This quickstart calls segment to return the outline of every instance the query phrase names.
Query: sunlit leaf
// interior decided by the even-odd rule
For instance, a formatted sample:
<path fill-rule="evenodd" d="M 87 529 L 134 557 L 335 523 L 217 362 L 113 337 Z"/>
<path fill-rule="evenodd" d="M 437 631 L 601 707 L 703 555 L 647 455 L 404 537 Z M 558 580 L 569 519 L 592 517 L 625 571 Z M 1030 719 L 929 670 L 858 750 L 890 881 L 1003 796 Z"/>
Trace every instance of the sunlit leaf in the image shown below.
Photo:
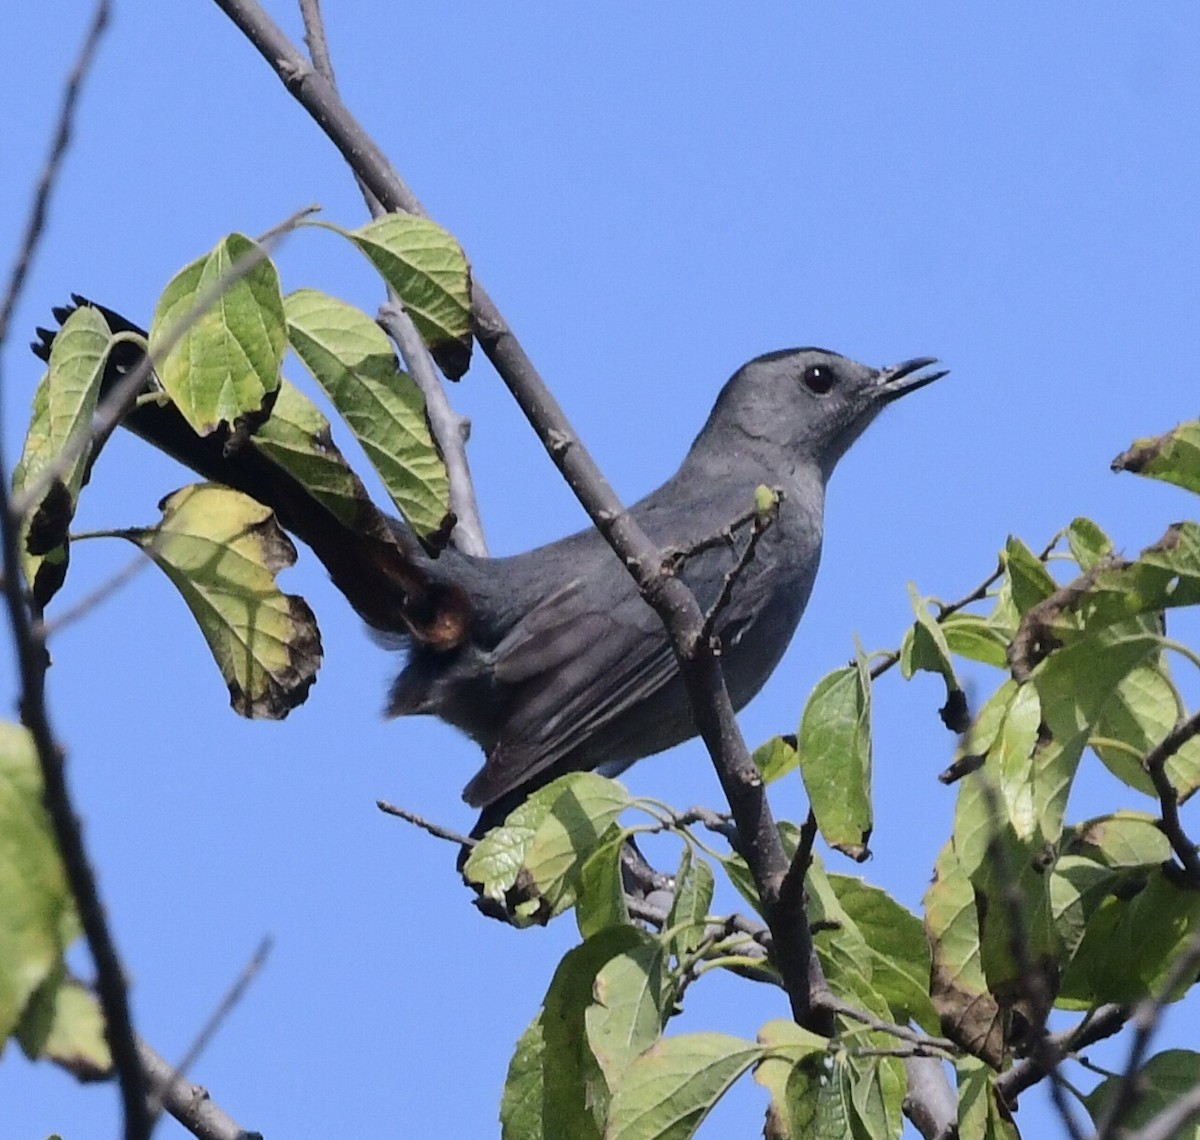
<path fill-rule="evenodd" d="M 424 397 L 408 375 L 400 371 L 389 341 L 377 324 L 355 307 L 315 290 L 307 289 L 291 293 L 284 301 L 290 343 L 353 431 L 400 513 L 417 533 L 427 537 L 446 530 L 449 510 L 449 483 L 445 465 L 433 442 L 426 419 Z"/>
<path fill-rule="evenodd" d="M 828 844 L 859 861 L 868 856 L 867 844 L 873 827 L 871 796 L 870 680 L 865 659 L 859 652 L 855 664 L 827 675 L 817 684 L 805 708 L 799 731 L 800 766 L 806 790 L 822 836 Z"/>
<path fill-rule="evenodd" d="M 692 1136 L 707 1114 L 738 1077 L 765 1054 L 764 1047 L 742 1039 L 719 1033 L 693 1033 L 662 1039 L 633 1062 L 614 1091 L 604 1140 L 684 1140 Z"/>
<path fill-rule="evenodd" d="M 440 367 L 453 380 L 467 371 L 471 352 L 470 315 L 471 293 L 469 268 L 460 246 L 449 233 L 431 221 L 411 215 L 393 213 L 382 216 L 354 231 L 340 231 L 358 246 L 401 299 L 405 309 Z"/>
<path fill-rule="evenodd" d="M 263 259 L 227 286 L 197 317 L 197 305 L 239 265 L 244 265 L 259 247 L 243 234 L 228 235 L 212 251 L 180 270 L 164 290 L 155 309 L 149 340 L 160 382 L 196 433 L 205 436 L 224 423 L 237 428 L 257 424 L 269 410 L 271 397 L 279 386 L 281 365 L 286 347 L 286 330 L 278 274 L 269 259 Z M 179 339 L 165 355 L 162 347 L 181 329 Z"/>
<path fill-rule="evenodd" d="M 229 689 L 233 708 L 246 717 L 280 719 L 304 700 L 315 679 L 323 651 L 313 613 L 301 597 L 281 593 L 274 579 L 277 572 L 295 562 L 295 549 L 268 509 L 249 497 L 214 484 L 192 484 L 162 500 L 163 519 L 156 527 L 120 532 L 148 554 L 168 576 L 191 610 Z"/>

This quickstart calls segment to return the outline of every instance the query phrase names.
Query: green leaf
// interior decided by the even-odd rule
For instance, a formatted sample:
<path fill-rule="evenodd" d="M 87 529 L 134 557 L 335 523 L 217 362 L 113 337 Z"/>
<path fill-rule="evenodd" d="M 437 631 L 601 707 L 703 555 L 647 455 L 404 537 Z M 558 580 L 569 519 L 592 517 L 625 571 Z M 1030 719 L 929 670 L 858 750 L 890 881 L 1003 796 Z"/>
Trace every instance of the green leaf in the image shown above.
<path fill-rule="evenodd" d="M 1184 1049 L 1169 1049 L 1152 1056 L 1137 1074 L 1136 1085 L 1137 1097 L 1129 1112 L 1121 1118 L 1121 1132 L 1127 1134 L 1148 1125 L 1155 1116 L 1193 1092 L 1200 1081 L 1200 1053 Z M 1082 1098 L 1092 1119 L 1098 1124 L 1103 1120 L 1123 1081 L 1123 1075 L 1117 1074 L 1106 1078 Z M 1191 1123 L 1172 1134 L 1172 1140 L 1200 1140 L 1200 1122 L 1194 1119 Z"/>
<path fill-rule="evenodd" d="M 610 926 L 626 924 L 630 921 L 621 870 L 622 851 L 630 833 L 614 823 L 584 861 L 581 867 L 575 912 L 577 924 L 582 937 L 587 938 Z"/>
<path fill-rule="evenodd" d="M 907 1088 L 907 1080 L 902 1060 L 895 1057 L 871 1056 L 855 1056 L 852 1051 L 845 1059 L 851 1095 L 851 1104 L 861 1128 L 861 1135 L 868 1140 L 899 1140 L 904 1126 L 902 1107 Z M 883 1048 L 893 1047 L 885 1035 L 872 1034 Z"/>
<path fill-rule="evenodd" d="M 693 858 L 691 846 L 685 843 L 682 849 L 680 863 L 676 873 L 674 897 L 666 928 L 677 931 L 672 939 L 674 956 L 681 959 L 694 953 L 706 934 L 707 919 L 715 890 L 715 881 L 711 867 L 704 858 Z"/>
<path fill-rule="evenodd" d="M 1006 652 L 1010 637 L 988 619 L 972 613 L 958 612 L 950 615 L 940 623 L 947 646 L 952 654 L 999 668 L 1007 668 Z"/>
<path fill-rule="evenodd" d="M 50 823 L 42 803 L 42 779 L 31 737 L 25 728 L 0 720 L 0 1043 L 18 1027 L 34 994 L 60 970 L 63 953 L 79 932 L 78 919 Z"/>
<path fill-rule="evenodd" d="M 208 435 L 223 423 L 241 431 L 261 421 L 269 411 L 271 397 L 279 386 L 281 365 L 286 347 L 286 331 L 278 275 L 269 258 L 261 261 L 225 289 L 183 332 L 171 350 L 163 355 L 162 348 L 195 311 L 197 304 L 239 263 L 252 256 L 258 248 L 248 237 L 235 233 L 224 238 L 211 252 L 186 266 L 170 282 L 157 303 L 149 338 L 159 380 L 187 421 L 199 435 Z"/>
<path fill-rule="evenodd" d="M 1156 867 L 1171 858 L 1170 843 L 1160 829 L 1156 818 L 1146 813 L 1122 810 L 1095 818 L 1069 829 L 1065 846 L 1067 851 L 1083 855 L 1109 868 L 1118 869 Z"/>
<path fill-rule="evenodd" d="M 13 473 L 13 489 L 18 494 L 31 488 L 66 449 L 86 440 L 76 456 L 49 485 L 22 521 L 20 548 L 23 572 L 39 608 L 44 608 L 63 582 L 69 559 L 68 530 L 97 445 L 90 435 L 111 337 L 107 323 L 97 310 L 86 306 L 73 310 L 52 342 L 48 370 L 35 391 L 32 413 L 23 451 Z"/>
<path fill-rule="evenodd" d="M 1114 551 L 1113 543 L 1106 533 L 1092 520 L 1078 516 L 1067 528 L 1066 535 L 1069 547 L 1072 555 L 1083 571 L 1087 571 L 1112 555 Z"/>
<path fill-rule="evenodd" d="M 486 896 L 503 902 L 521 877 L 520 898 L 514 919 L 543 923 L 574 903 L 578 869 L 597 845 L 599 838 L 631 802 L 624 786 L 593 773 L 571 773 L 538 790 L 510 814 L 502 827 L 491 829 L 474 848 L 464 867 L 465 878 L 479 885 Z"/>
<path fill-rule="evenodd" d="M 112 1074 L 112 1062 L 105 1035 L 104 1018 L 97 999 L 85 986 L 64 976 L 64 971 L 60 969 L 34 993 L 17 1033 L 23 1050 L 30 1059 L 50 1059 L 80 1080 L 87 1081 L 105 1079 Z"/>
<path fill-rule="evenodd" d="M 767 1128 L 764 1134 L 776 1140 L 807 1140 L 809 1133 L 793 1134 L 791 1127 L 793 1109 L 788 1100 L 788 1084 L 793 1070 L 799 1066 L 805 1066 L 807 1072 L 817 1072 L 824 1062 L 831 1042 L 799 1027 L 794 1021 L 779 1019 L 766 1023 L 760 1030 L 757 1036 L 759 1043 L 771 1049 L 754 1070 L 754 1080 L 769 1091 L 771 1102 Z"/>
<path fill-rule="evenodd" d="M 321 660 L 321 640 L 312 612 L 302 597 L 281 593 L 274 579 L 277 572 L 295 562 L 296 550 L 266 507 L 242 494 L 214 484 L 193 484 L 173 493 L 159 504 L 164 517 L 157 527 L 120 532 L 146 552 L 166 574 L 186 602 L 200 628 L 229 689 L 232 707 L 241 715 L 253 718 L 281 719 L 307 697 Z"/>
<path fill-rule="evenodd" d="M 541 1013 L 539 1012 L 518 1041 L 509 1065 L 501 1101 L 500 1114 L 503 1140 L 546 1140 L 543 1121 L 545 1047 Z"/>
<path fill-rule="evenodd" d="M 270 416 L 250 438 L 250 445 L 293 476 L 318 505 L 348 527 L 356 531 L 370 533 L 383 529 L 382 515 L 371 501 L 364 486 L 333 442 L 329 421 L 312 402 L 287 380 L 281 380 L 278 396 Z"/>
<path fill-rule="evenodd" d="M 449 233 L 429 220 L 410 215 L 390 213 L 352 231 L 337 230 L 357 245 L 400 297 L 410 318 L 443 371 L 452 379 L 458 379 L 469 367 L 471 348 L 470 320 L 471 290 L 469 266 L 459 245 Z"/>
<path fill-rule="evenodd" d="M 1039 666 L 1032 679 L 1039 696 L 1046 737 L 1035 756 L 1039 786 L 1033 807 L 1044 839 L 1055 844 L 1059 838 L 1067 796 L 1080 758 L 1104 709 L 1122 680 L 1158 650 L 1160 639 L 1149 618 L 1143 618 L 1110 627 L 1054 653 Z"/>
<path fill-rule="evenodd" d="M 661 1039 L 628 1067 L 612 1098 L 605 1140 L 685 1140 L 692 1135 L 718 1100 L 741 1075 L 765 1054 L 763 1046 L 721 1033 L 694 1033 Z"/>
<path fill-rule="evenodd" d="M 872 985 L 886 1000 L 895 1020 L 905 1024 L 910 1018 L 929 1032 L 938 1033 L 938 1020 L 929 995 L 931 963 L 929 948 L 921 920 L 879 888 L 868 884 L 859 878 L 830 873 L 828 880 L 839 902 L 864 939 L 870 959 Z"/>
<path fill-rule="evenodd" d="M 999 1100 L 994 1084 L 994 1073 L 977 1058 L 965 1057 L 955 1062 L 959 1095 L 958 1106 L 958 1140 L 1019 1140 L 1019 1135 L 1008 1111 Z"/>
<path fill-rule="evenodd" d="M 400 370 L 389 341 L 377 324 L 355 307 L 315 290 L 305 289 L 289 294 L 284 303 L 289 339 L 293 348 L 337 408 L 364 449 L 396 507 L 416 533 L 428 537 L 448 530 L 449 482 L 445 465 L 432 440 L 426 418 L 424 397 L 411 378 Z"/>
<path fill-rule="evenodd" d="M 821 1059 L 795 1065 L 788 1078 L 785 1095 L 788 1109 L 789 1130 L 792 1140 L 864 1140 L 857 1125 L 857 1115 L 853 1107 L 848 1067 L 842 1055 L 832 1055 Z"/>
<path fill-rule="evenodd" d="M 870 792 L 871 778 L 870 679 L 865 659 L 860 650 L 853 665 L 832 672 L 818 682 L 804 710 L 799 732 L 800 767 L 806 789 L 822 837 L 833 847 L 859 862 L 869 856 L 867 845 L 873 826 Z"/>
<path fill-rule="evenodd" d="M 1185 949 L 1200 924 L 1200 894 L 1176 886 L 1156 867 L 1145 871 L 1145 886 L 1131 897 L 1108 896 L 1090 917 L 1082 940 L 1062 979 L 1061 994 L 1075 1003 L 1134 1002 L 1149 996 L 1158 996 L 1174 961 Z M 1169 996 L 1173 1000 L 1183 995 L 1176 993 Z"/>
<path fill-rule="evenodd" d="M 774 736 L 754 750 L 752 759 L 765 783 L 770 784 L 798 766 L 799 758 L 794 738 L 789 739 L 782 736 Z"/>
<path fill-rule="evenodd" d="M 664 978 L 664 948 L 657 938 L 643 933 L 641 941 L 614 955 L 596 972 L 592 990 L 593 1003 L 586 1008 L 583 1015 L 588 1044 L 605 1077 L 609 1092 L 617 1087 L 631 1063 L 659 1039 L 668 1016 L 674 991 Z M 597 1118 L 604 1119 L 606 1111 Z"/>
<path fill-rule="evenodd" d="M 609 927 L 567 953 L 559 963 L 546 995 L 541 1016 L 542 1036 L 543 1128 L 547 1137 L 599 1137 L 603 1129 L 609 1095 L 608 1082 L 589 1044 L 584 1015 L 594 1002 L 594 988 L 602 968 L 618 956 L 645 945 L 650 936 L 631 926 Z"/>
<path fill-rule="evenodd" d="M 1146 795 L 1157 798 L 1153 783 L 1141 759 L 1168 734 L 1182 714 L 1182 701 L 1168 674 L 1165 661 L 1159 655 L 1133 667 L 1119 682 L 1101 709 L 1089 742 L 1092 749 L 1110 771 L 1125 784 Z M 1200 787 L 1200 737 L 1193 737 L 1166 761 L 1165 771 L 1182 804 Z"/>
<path fill-rule="evenodd" d="M 1176 485 L 1200 494 L 1200 421 L 1194 420 L 1182 424 L 1161 436 L 1138 440 L 1126 451 L 1113 460 L 1112 467 L 1115 471 L 1129 471 Z"/>
<path fill-rule="evenodd" d="M 1043 562 L 1018 538 L 1010 535 L 1002 556 L 1007 584 L 1011 592 L 1011 599 L 1018 613 L 1022 614 L 1056 591 L 1057 584 Z"/>

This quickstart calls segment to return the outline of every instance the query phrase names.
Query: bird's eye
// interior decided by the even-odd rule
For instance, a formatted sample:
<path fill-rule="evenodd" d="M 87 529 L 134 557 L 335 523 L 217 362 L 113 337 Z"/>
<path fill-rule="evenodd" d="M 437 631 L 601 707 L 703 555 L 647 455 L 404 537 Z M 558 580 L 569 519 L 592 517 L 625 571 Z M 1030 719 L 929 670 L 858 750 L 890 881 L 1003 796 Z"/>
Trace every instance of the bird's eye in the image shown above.
<path fill-rule="evenodd" d="M 802 381 L 807 388 L 814 393 L 820 395 L 827 394 L 835 384 L 835 371 L 828 365 L 814 364 L 806 367 L 802 375 Z"/>

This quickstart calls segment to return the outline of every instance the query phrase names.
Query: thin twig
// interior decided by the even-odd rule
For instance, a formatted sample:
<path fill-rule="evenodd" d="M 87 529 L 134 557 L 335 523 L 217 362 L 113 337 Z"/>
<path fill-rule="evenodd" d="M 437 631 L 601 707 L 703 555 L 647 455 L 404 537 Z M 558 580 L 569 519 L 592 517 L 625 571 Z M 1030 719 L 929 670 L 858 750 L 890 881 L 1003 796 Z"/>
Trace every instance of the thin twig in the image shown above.
<path fill-rule="evenodd" d="M 56 129 L 50 152 L 35 190 L 21 245 L 0 308 L 0 346 L 6 341 L 11 317 L 23 291 L 23 287 L 44 230 L 50 199 L 56 184 L 62 162 L 69 147 L 78 97 L 91 66 L 100 40 L 108 25 L 110 17 L 109 0 L 99 0 L 75 63 L 66 81 Z"/>
<path fill-rule="evenodd" d="M 953 1056 L 959 1056 L 962 1050 L 952 1041 L 946 1038 L 935 1037 L 901 1025 L 880 1019 L 831 995 L 822 1003 L 837 1014 L 864 1025 L 871 1029 L 888 1034 L 925 1050 L 934 1051 Z"/>
<path fill-rule="evenodd" d="M 450 489 L 450 507 L 457 520 L 450 536 L 451 544 L 465 553 L 481 557 L 487 556 L 487 547 L 466 453 L 469 422 L 452 408 L 437 374 L 431 357 L 397 293 L 388 285 L 388 301 L 380 308 L 377 321 L 398 348 L 407 370 L 424 397 L 426 414 L 432 435 L 446 465 Z M 318 0 L 300 0 L 306 43 L 315 69 L 335 91 L 337 86 Z M 367 207 L 374 218 L 388 212 L 357 173 L 356 179 Z"/>
<path fill-rule="evenodd" d="M 776 517 L 778 505 L 784 493 L 776 488 L 774 506 L 768 511 L 756 510 L 752 520 L 751 530 L 746 545 L 734 564 L 724 576 L 718 596 L 703 617 L 700 635 L 704 640 L 711 640 L 717 619 L 729 601 L 736 583 L 754 558 L 759 542 Z"/>
<path fill-rule="evenodd" d="M 252 981 L 264 965 L 272 946 L 272 940 L 268 935 L 260 943 L 236 979 L 203 1026 L 167 1081 L 160 1087 L 155 1089 L 151 1104 L 151 1111 L 156 1113 L 160 1107 L 164 1107 L 177 1082 L 182 1080 L 193 1067 L 218 1030 L 241 999 Z"/>
<path fill-rule="evenodd" d="M 460 834 L 452 830 L 426 820 L 416 813 L 383 800 L 377 800 L 377 808 L 387 814 L 400 818 L 437 838 L 449 841 L 466 848 L 473 848 L 478 840 Z"/>
<path fill-rule="evenodd" d="M 105 1023 L 104 1031 L 120 1087 L 126 1140 L 147 1140 L 152 1129 L 145 1098 L 146 1080 L 138 1056 L 124 975 L 66 781 L 64 757 L 51 727 L 45 693 L 46 649 L 33 624 L 24 594 L 19 548 L 19 524 L 12 510 L 6 462 L 0 452 L 0 544 L 3 562 L 4 595 L 12 629 L 21 686 L 21 718 L 31 734 L 42 774 L 44 804 L 52 826 L 71 892 L 96 970 L 96 988 Z M 20 253 L 0 309 L 0 353 L 6 340 L 9 323 L 43 234 L 49 201 L 69 142 L 78 97 L 110 15 L 109 3 L 100 0 L 67 83 L 50 156 L 38 185 Z"/>
<path fill-rule="evenodd" d="M 72 623 L 86 616 L 95 608 L 147 568 L 154 563 L 148 551 L 139 549 L 138 553 L 120 570 L 111 576 L 69 609 L 59 614 L 51 621 L 39 621 L 38 626 L 38 635 L 44 642 Z M 72 536 L 74 542 L 80 536 Z"/>

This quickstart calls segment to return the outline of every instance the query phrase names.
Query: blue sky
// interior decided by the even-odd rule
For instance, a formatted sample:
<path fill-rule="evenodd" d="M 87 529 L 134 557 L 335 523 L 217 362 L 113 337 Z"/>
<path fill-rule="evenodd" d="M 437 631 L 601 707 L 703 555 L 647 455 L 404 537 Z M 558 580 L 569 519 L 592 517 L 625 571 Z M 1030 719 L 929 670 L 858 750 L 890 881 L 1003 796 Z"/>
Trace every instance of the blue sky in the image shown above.
<path fill-rule="evenodd" d="M 776 675 L 741 719 L 751 744 L 794 726 L 811 685 L 851 655 L 855 633 L 869 649 L 896 646 L 909 618 L 906 584 L 953 599 L 988 575 L 1009 532 L 1037 546 L 1079 513 L 1094 518 L 1133 553 L 1195 507 L 1184 492 L 1109 473 L 1108 461 L 1133 439 L 1195 416 L 1200 234 L 1200 10 L 1190 3 L 826 4 L 395 5 L 329 3 L 329 35 L 343 94 L 436 218 L 452 230 L 620 494 L 631 501 L 673 471 L 725 378 L 746 358 L 774 348 L 819 343 L 875 365 L 935 353 L 954 375 L 890 410 L 840 467 L 830 489 L 823 570 L 801 630 Z M 471 744 L 437 723 L 384 723 L 379 714 L 392 668 L 308 556 L 284 580 L 310 600 L 322 624 L 327 659 L 308 703 L 281 725 L 239 721 L 183 605 L 154 569 L 55 640 L 49 691 L 72 782 L 132 986 L 139 1030 L 169 1058 L 180 1054 L 265 932 L 276 938 L 270 962 L 193 1073 L 244 1126 L 275 1136 L 491 1135 L 510 1047 L 531 1017 L 574 926 L 518 933 L 479 918 L 455 877 L 453 851 L 374 809 L 382 797 L 464 830 L 473 818 L 458 793 L 480 760 Z M 38 370 L 22 341 L 74 289 L 144 320 L 170 275 L 232 229 L 256 234 L 311 202 L 342 225 L 362 219 L 361 201 L 338 156 L 214 4 L 126 0 L 104 44 L 5 363 L 4 441 L 11 462 Z M 916 907 L 948 827 L 954 795 L 935 781 L 954 744 L 936 719 L 937 685 L 889 675 L 876 692 L 877 826 L 865 875 Z M 451 392 L 474 426 L 470 455 L 492 552 L 514 552 L 582 526 L 585 518 L 485 362 Z M 0 39 L 4 241 L 12 249 L 86 15 L 79 0 L 8 6 Z M 0 1138 L 114 1135 L 116 1095 L 25 1064 L 11 1049 L 0 1064 Z M 152 522 L 157 499 L 190 479 L 135 440 L 115 440 L 82 502 L 81 528 Z M 380 289 L 355 254 L 327 233 L 297 234 L 278 254 L 285 287 L 316 286 L 374 310 Z M 692 990 L 682 1027 L 752 1032 L 783 1009 L 777 995 L 717 978 Z M 695 741 L 631 771 L 631 788 L 679 805 L 720 802 L 706 755 Z M 77 547 L 64 603 L 126 563 L 132 548 L 100 541 Z M 711 1137 L 758 1129 L 759 1090 L 746 1085 L 704 1130 Z M 1092 764 L 1071 813 L 1076 819 L 1129 801 Z M 1044 1134 L 1037 1097 L 1021 1109 L 1027 1135 Z M 802 813 L 796 785 L 775 796 L 779 815 Z M 16 713 L 11 663 L 1 660 L 0 691 Z M 291 6 L 275 3 L 276 16 L 297 30 Z"/>

